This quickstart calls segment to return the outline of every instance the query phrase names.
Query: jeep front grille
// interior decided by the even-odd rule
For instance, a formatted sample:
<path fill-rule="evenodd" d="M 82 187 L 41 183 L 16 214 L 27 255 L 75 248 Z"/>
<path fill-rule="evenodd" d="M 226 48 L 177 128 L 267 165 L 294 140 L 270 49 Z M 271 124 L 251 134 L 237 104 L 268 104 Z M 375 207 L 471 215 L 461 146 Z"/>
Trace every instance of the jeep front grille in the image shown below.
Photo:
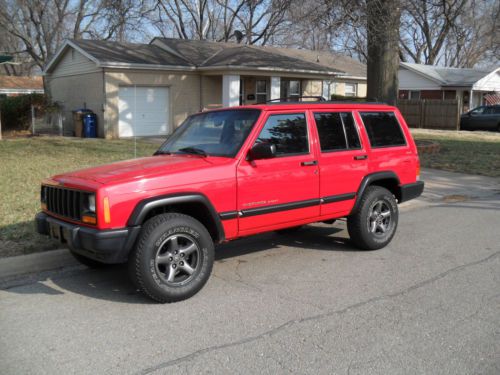
<path fill-rule="evenodd" d="M 60 216 L 66 217 L 74 220 L 81 221 L 83 203 L 85 194 L 89 194 L 84 192 L 76 190 L 50 186 L 42 186 L 42 202 L 45 197 L 45 203 L 48 211 Z"/>

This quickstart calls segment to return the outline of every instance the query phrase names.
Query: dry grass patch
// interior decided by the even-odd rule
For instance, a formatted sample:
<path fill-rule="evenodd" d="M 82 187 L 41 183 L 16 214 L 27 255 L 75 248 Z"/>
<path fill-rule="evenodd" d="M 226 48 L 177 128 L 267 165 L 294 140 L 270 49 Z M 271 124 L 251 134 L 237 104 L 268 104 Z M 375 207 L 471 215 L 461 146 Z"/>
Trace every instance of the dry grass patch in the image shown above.
<path fill-rule="evenodd" d="M 134 157 L 134 142 L 129 140 L 78 139 L 74 138 L 49 137 L 34 137 L 30 138 L 6 139 L 0 142 L 0 257 L 24 254 L 56 248 L 58 245 L 44 236 L 38 235 L 34 230 L 33 220 L 34 216 L 39 210 L 39 193 L 41 180 L 56 174 L 115 161 L 129 159 Z M 157 149 L 159 145 L 144 141 L 137 141 L 137 156 L 149 156 Z"/>
<path fill-rule="evenodd" d="M 487 132 L 452 131 L 414 129 L 411 129 L 413 136 L 416 140 L 430 140 L 439 143 L 440 147 L 440 152 L 433 154 L 424 154 L 420 155 L 421 165 L 425 167 L 438 169 L 455 172 L 484 175 L 494 177 L 500 177 L 500 133 Z"/>

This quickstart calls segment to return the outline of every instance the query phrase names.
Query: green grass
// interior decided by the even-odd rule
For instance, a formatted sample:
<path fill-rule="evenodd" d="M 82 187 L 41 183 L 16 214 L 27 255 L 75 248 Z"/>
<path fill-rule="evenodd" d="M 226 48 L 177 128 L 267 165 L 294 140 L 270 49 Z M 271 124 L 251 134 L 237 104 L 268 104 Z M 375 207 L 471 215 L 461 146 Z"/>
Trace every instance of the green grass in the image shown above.
<path fill-rule="evenodd" d="M 488 176 L 493 177 L 500 177 L 500 134 L 492 132 L 445 131 L 412 129 L 412 134 L 416 140 L 430 140 L 439 143 L 440 147 L 440 152 L 435 154 L 420 154 L 421 166 L 455 172 Z"/>
<path fill-rule="evenodd" d="M 57 248 L 57 244 L 44 236 L 39 235 L 34 232 L 33 217 L 40 210 L 39 193 L 41 180 L 56 174 L 115 161 L 129 159 L 134 157 L 134 141 L 128 140 L 79 139 L 74 138 L 44 137 L 10 139 L 0 141 L 0 257 L 24 254 Z M 137 141 L 137 157 L 150 155 L 158 148 L 158 144 L 145 141 Z"/>

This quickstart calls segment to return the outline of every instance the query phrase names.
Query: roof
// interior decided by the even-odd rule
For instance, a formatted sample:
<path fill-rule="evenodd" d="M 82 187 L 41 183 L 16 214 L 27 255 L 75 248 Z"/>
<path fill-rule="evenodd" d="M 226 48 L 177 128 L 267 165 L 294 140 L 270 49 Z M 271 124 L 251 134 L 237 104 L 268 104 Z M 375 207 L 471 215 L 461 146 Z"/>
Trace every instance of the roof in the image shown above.
<path fill-rule="evenodd" d="M 442 67 L 421 64 L 407 63 L 401 62 L 400 66 L 409 70 L 411 70 L 441 84 L 443 86 L 471 86 L 482 78 L 491 73 L 491 71 L 479 69 L 456 68 Z"/>
<path fill-rule="evenodd" d="M 45 67 L 45 72 L 50 71 L 67 48 L 73 47 L 100 66 L 107 67 L 126 67 L 130 66 L 146 68 L 169 68 L 197 70 L 205 70 L 228 69 L 281 71 L 325 75 L 348 76 L 365 79 L 367 66 L 348 57 L 336 54 L 287 48 L 267 47 L 242 44 L 168 38 L 155 38 L 148 44 L 138 44 L 90 40 L 68 40 L 60 49 L 55 56 Z"/>
<path fill-rule="evenodd" d="M 192 65 L 185 60 L 157 46 L 149 44 L 139 44 L 105 41 L 91 40 L 71 40 L 72 43 L 91 55 L 101 63 L 114 63 L 137 64 L 160 65 L 189 66 Z"/>
<path fill-rule="evenodd" d="M 43 91 L 43 80 L 41 76 L 35 76 L 31 77 L 25 76 L 8 76 L 0 75 L 0 89 L 17 90 L 32 90 Z"/>
<path fill-rule="evenodd" d="M 308 52 L 283 48 L 275 48 L 251 45 L 206 41 L 169 38 L 155 38 L 151 43 L 157 43 L 179 54 L 194 65 L 204 68 L 227 67 L 254 68 L 291 71 L 305 71 L 328 74 L 330 73 L 345 74 L 345 70 L 339 69 L 332 63 L 334 59 L 334 55 L 330 54 L 330 60 L 324 59 L 326 63 L 322 64 L 316 62 L 316 57 L 312 58 L 312 55 L 317 56 L 312 50 Z M 345 57 L 344 60 L 353 60 Z M 358 65 L 362 65 L 358 61 Z M 366 73 L 361 75 L 366 76 Z M 349 64 L 342 64 L 345 66 Z"/>

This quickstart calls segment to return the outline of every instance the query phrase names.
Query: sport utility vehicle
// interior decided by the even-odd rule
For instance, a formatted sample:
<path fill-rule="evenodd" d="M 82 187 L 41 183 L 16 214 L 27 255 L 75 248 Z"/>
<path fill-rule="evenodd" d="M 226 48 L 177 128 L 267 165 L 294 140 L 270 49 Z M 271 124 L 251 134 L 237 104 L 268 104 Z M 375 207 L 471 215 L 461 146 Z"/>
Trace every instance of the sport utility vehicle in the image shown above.
<path fill-rule="evenodd" d="M 397 108 L 381 104 L 315 103 L 314 102 L 247 106 L 204 112 L 190 116 L 167 140 L 153 156 L 114 163 L 55 176 L 43 183 L 41 189 L 42 211 L 36 217 L 38 232 L 55 238 L 66 244 L 77 259 L 89 266 L 128 262 L 131 276 L 137 287 L 158 302 L 172 302 L 188 298 L 200 290 L 209 278 L 214 260 L 214 244 L 267 231 L 281 230 L 315 222 L 333 222 L 336 218 L 347 217 L 347 227 L 352 243 L 360 249 L 379 249 L 388 244 L 394 236 L 398 222 L 398 204 L 422 194 L 424 184 L 419 179 L 419 162 L 416 148 L 406 124 Z"/>

